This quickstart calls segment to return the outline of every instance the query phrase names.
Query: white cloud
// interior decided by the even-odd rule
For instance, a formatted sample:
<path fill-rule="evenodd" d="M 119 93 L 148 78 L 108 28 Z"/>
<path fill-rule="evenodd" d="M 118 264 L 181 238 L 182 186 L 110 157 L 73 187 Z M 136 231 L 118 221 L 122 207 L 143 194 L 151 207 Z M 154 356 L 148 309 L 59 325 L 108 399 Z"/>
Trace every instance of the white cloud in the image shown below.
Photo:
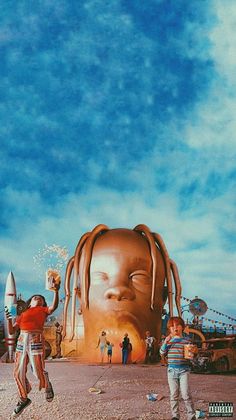
<path fill-rule="evenodd" d="M 214 6 L 217 19 L 214 25 L 208 33 L 211 46 L 208 50 L 208 56 L 209 60 L 213 60 L 214 67 L 211 77 L 211 87 L 209 92 L 205 93 L 205 97 L 201 97 L 194 110 L 190 124 L 186 121 L 185 138 L 187 144 L 194 148 L 213 148 L 214 151 L 228 150 L 235 151 L 236 141 L 235 133 L 236 129 L 235 113 L 236 107 L 236 81 L 235 77 L 236 71 L 236 34 L 235 30 L 236 20 L 236 6 L 234 1 L 228 0 L 227 2 L 215 1 Z"/>
<path fill-rule="evenodd" d="M 204 102 L 200 102 L 194 113 L 190 124 L 186 123 L 185 138 L 188 145 L 194 148 L 210 148 L 217 152 L 221 153 L 223 148 L 223 153 L 227 150 L 233 152 L 235 151 L 236 142 L 236 138 L 235 134 L 236 130 L 235 112 L 236 106 L 236 93 L 224 86 L 223 87 L 219 81 L 213 84 L 212 90 Z"/>
<path fill-rule="evenodd" d="M 217 23 L 213 28 L 210 34 L 210 38 L 212 45 L 211 54 L 217 68 L 220 74 L 225 77 L 232 87 L 236 84 L 235 78 L 236 70 L 236 34 L 235 30 L 236 22 L 236 5 L 234 0 L 228 0 L 224 2 L 218 0 L 214 2 L 215 12 L 218 20 Z"/>

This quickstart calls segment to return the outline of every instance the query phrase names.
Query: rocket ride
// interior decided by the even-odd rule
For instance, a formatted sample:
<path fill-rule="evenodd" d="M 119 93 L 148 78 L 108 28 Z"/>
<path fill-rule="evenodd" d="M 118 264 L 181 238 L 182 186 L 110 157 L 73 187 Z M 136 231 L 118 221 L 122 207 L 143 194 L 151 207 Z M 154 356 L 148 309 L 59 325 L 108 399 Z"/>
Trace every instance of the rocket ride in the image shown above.
<path fill-rule="evenodd" d="M 12 317 L 14 322 L 15 319 L 17 315 L 17 301 L 16 288 L 14 276 L 12 272 L 9 272 L 6 282 L 5 294 L 4 299 L 4 304 L 7 308 Z M 5 341 L 7 349 L 7 359 L 5 359 L 9 362 L 13 362 L 14 360 L 15 335 L 16 334 L 11 334 L 9 333 L 7 320 L 5 319 L 4 323 Z"/>

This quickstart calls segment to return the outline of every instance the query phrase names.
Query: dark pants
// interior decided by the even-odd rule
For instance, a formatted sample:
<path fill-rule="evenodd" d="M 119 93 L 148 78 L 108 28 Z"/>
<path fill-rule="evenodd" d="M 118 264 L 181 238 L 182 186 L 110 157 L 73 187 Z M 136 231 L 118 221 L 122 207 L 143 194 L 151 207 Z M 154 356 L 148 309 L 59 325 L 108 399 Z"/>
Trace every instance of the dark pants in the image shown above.
<path fill-rule="evenodd" d="M 148 362 L 152 363 L 153 361 L 154 352 L 154 348 L 153 346 L 151 347 L 147 347 L 146 351 L 145 362 L 146 363 L 150 363 Z"/>
<path fill-rule="evenodd" d="M 128 355 L 128 349 L 122 349 L 122 364 L 126 364 L 127 363 Z"/>

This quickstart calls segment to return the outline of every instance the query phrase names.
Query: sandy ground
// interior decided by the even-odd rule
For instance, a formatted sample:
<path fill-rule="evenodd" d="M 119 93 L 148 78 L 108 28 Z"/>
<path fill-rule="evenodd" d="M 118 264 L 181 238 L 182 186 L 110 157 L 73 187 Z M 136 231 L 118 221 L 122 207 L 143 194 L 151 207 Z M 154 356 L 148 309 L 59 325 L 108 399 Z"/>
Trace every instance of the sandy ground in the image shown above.
<path fill-rule="evenodd" d="M 97 420 L 114 419 L 127 420 L 135 419 L 166 420 L 171 419 L 169 404 L 169 395 L 166 377 L 166 367 L 159 364 L 155 365 L 130 364 L 126 366 L 118 365 L 90 365 L 80 364 L 75 361 L 54 360 L 45 362 L 55 393 L 55 399 L 50 403 L 45 401 L 44 391 L 39 392 L 37 388 L 37 381 L 30 372 L 28 376 L 33 385 L 30 395 L 32 403 L 22 414 L 19 418 L 23 420 L 29 419 L 40 420 L 58 419 L 77 420 Z M 195 408 L 205 410 L 208 414 L 208 402 L 219 401 L 229 401 L 234 403 L 235 419 L 236 417 L 236 373 L 207 375 L 190 373 L 190 381 Z M 12 375 L 13 364 L 0 363 L 0 420 L 9 419 L 18 399 L 16 388 Z M 159 401 L 152 402 L 147 400 L 146 394 L 153 392 L 165 397 Z M 103 391 L 98 395 L 89 393 L 88 389 L 95 385 Z M 183 402 L 180 402 L 182 420 L 186 419 Z"/>

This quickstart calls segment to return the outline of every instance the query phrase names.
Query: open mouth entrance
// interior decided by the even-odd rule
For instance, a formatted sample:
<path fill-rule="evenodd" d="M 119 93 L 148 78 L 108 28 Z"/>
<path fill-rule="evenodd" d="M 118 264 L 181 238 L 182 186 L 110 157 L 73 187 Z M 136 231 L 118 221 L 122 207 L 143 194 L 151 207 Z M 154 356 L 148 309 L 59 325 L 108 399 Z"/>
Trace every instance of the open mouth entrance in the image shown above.
<path fill-rule="evenodd" d="M 102 331 L 106 331 L 106 340 L 112 345 L 112 363 L 122 363 L 122 342 L 126 333 L 127 333 L 131 344 L 131 348 L 129 350 L 128 363 L 133 363 L 142 361 L 145 357 L 145 346 L 144 337 L 142 337 L 136 326 L 131 322 L 117 321 L 113 321 L 102 328 L 99 326 L 94 326 L 93 330 L 93 334 L 91 337 L 91 331 L 85 338 L 85 345 L 84 350 L 89 356 L 89 362 L 98 362 L 108 363 L 108 347 L 105 347 L 104 352 L 100 347 L 95 348 Z M 88 347 L 91 349 L 88 352 Z"/>

